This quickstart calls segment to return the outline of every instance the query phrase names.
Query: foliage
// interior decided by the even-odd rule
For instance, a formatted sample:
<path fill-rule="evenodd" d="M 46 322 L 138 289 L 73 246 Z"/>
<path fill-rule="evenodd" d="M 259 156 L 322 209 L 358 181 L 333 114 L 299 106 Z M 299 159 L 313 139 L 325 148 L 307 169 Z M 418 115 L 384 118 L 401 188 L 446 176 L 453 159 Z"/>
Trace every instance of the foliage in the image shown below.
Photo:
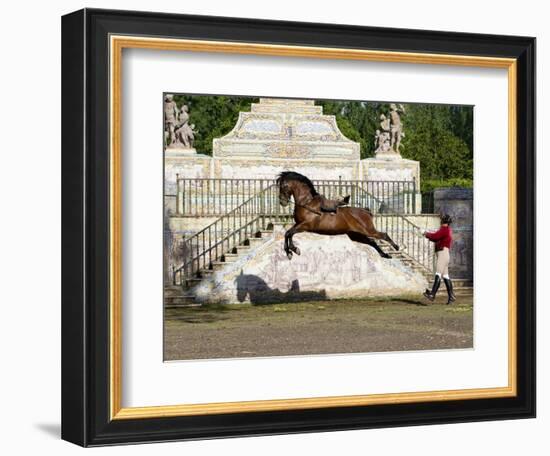
<path fill-rule="evenodd" d="M 403 157 L 419 161 L 422 175 L 421 183 L 423 192 L 438 186 L 449 186 L 454 185 L 471 186 L 473 177 L 473 108 L 469 106 L 422 104 L 405 104 L 405 113 L 402 117 L 405 135 L 402 141 L 401 153 Z M 212 151 L 212 139 L 226 135 L 235 125 L 240 111 L 249 111 L 251 103 L 258 102 L 257 98 L 222 96 L 176 95 L 175 100 L 179 108 L 184 103 L 188 105 L 190 114 L 190 123 L 194 124 L 196 131 L 195 147 L 201 153 L 210 155 Z M 375 149 L 374 138 L 380 122 L 380 115 L 389 111 L 389 103 L 350 101 L 319 100 L 315 103 L 322 106 L 325 114 L 334 115 L 338 125 L 343 134 L 350 139 L 360 143 L 361 151 L 361 158 L 372 157 Z"/>
<path fill-rule="evenodd" d="M 361 158 L 365 158 L 374 156 L 374 143 L 375 133 L 378 126 L 377 119 L 378 119 L 382 109 L 387 108 L 387 104 L 372 102 L 322 100 L 317 103 L 323 107 L 324 114 L 335 115 L 338 126 L 343 134 L 351 140 L 359 142 L 361 151 Z"/>
<path fill-rule="evenodd" d="M 471 145 L 473 124 L 472 122 L 469 129 L 455 125 L 456 112 L 462 115 L 464 110 L 472 112 L 472 107 L 467 107 L 439 105 L 415 104 L 406 106 L 406 113 L 404 121 L 403 157 L 419 161 L 421 166 L 422 180 L 473 179 L 473 156 L 472 149 L 467 140 Z"/>
<path fill-rule="evenodd" d="M 473 188 L 473 179 L 455 178 L 451 178 L 449 179 L 425 179 L 421 180 L 421 192 L 430 192 L 437 188 L 450 187 L 456 187 Z"/>

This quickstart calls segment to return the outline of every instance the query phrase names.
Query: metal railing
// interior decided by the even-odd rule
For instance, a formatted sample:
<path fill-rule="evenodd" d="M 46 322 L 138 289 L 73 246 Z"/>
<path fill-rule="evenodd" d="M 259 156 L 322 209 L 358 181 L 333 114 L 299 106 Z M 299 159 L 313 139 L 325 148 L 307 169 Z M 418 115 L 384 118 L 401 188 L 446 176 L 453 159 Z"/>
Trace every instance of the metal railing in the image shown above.
<path fill-rule="evenodd" d="M 183 241 L 183 264 L 172 272 L 174 285 L 185 285 L 187 280 L 200 277 L 202 271 L 213 269 L 214 262 L 219 261 L 225 256 L 267 228 L 269 224 L 278 221 L 292 221 L 293 205 L 282 207 L 279 202 L 279 193 L 277 185 L 273 183 L 254 195 L 232 210 L 220 217 L 213 223 Z M 433 245 L 423 236 L 421 228 L 411 222 L 404 216 L 400 214 L 386 214 L 378 212 L 375 216 L 375 223 L 378 230 L 387 232 L 409 257 L 428 270 L 432 271 Z M 376 204 L 381 204 L 376 198 L 360 188 L 356 201 L 369 201 Z"/>
<path fill-rule="evenodd" d="M 222 216 L 250 199 L 255 195 L 275 184 L 275 179 L 235 179 L 181 178 L 178 174 L 176 179 L 175 216 Z M 379 212 L 407 214 L 416 213 L 416 184 L 415 180 L 407 181 L 375 181 L 345 180 L 312 180 L 318 192 L 331 199 L 340 196 L 351 195 L 350 204 L 357 207 L 368 207 L 374 214 Z"/>
<path fill-rule="evenodd" d="M 425 238 L 423 234 L 424 230 L 403 216 L 396 214 L 377 214 L 374 220 L 377 230 L 385 232 L 399 245 L 401 250 L 419 265 L 426 269 L 426 272 L 433 272 L 434 243 Z"/>
<path fill-rule="evenodd" d="M 276 220 L 282 221 L 291 220 L 293 211 L 292 206 L 282 207 L 279 202 L 279 192 L 276 185 L 272 184 L 219 218 L 214 222 L 187 239 L 183 240 L 183 251 L 184 259 L 183 264 L 172 272 L 174 285 L 183 285 L 187 279 L 198 277 L 202 271 L 212 269 L 213 262 L 221 260 L 223 256 L 231 252 L 246 241 L 266 229 L 269 224 Z"/>

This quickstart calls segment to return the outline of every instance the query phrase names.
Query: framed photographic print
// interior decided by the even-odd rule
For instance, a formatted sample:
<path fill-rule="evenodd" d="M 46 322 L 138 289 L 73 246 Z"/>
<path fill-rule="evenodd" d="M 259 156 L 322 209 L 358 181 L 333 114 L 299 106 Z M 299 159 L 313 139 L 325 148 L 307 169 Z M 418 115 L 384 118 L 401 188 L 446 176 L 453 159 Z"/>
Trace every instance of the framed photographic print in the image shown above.
<path fill-rule="evenodd" d="M 83 446 L 534 417 L 535 413 L 535 38 L 86 9 L 62 17 L 63 198 L 62 438 Z"/>

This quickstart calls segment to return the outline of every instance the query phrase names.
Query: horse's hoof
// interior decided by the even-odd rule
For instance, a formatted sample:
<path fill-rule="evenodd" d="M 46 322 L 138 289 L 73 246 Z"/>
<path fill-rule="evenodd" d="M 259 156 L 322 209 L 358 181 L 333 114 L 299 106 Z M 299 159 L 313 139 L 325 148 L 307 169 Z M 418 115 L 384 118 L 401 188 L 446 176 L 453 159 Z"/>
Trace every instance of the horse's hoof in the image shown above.
<path fill-rule="evenodd" d="M 390 259 L 392 258 L 391 255 L 390 255 L 386 253 L 385 252 L 382 256 L 383 258 Z"/>
<path fill-rule="evenodd" d="M 394 245 L 394 249 L 397 251 L 399 251 L 399 246 L 398 245 Z"/>
<path fill-rule="evenodd" d="M 294 254 L 295 253 L 298 255 L 302 254 L 301 253 L 299 248 L 297 246 L 294 250 Z"/>
<path fill-rule="evenodd" d="M 293 255 L 292 252 L 287 252 L 287 256 L 289 260 L 291 260 Z"/>

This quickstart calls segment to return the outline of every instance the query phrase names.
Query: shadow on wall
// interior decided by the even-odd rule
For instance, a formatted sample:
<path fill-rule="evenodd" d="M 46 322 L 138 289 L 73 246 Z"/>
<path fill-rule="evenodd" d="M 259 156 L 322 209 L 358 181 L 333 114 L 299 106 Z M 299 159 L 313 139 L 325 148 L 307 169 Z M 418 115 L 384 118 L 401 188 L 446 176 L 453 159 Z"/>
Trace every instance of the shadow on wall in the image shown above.
<path fill-rule="evenodd" d="M 326 300 L 327 298 L 325 290 L 318 291 L 300 291 L 299 280 L 293 280 L 291 287 L 286 293 L 279 290 L 270 288 L 264 280 L 255 275 L 249 274 L 245 274 L 241 271 L 235 280 L 237 289 L 237 298 L 239 302 L 244 302 L 248 298 L 253 305 L 260 305 L 280 303 Z"/>

